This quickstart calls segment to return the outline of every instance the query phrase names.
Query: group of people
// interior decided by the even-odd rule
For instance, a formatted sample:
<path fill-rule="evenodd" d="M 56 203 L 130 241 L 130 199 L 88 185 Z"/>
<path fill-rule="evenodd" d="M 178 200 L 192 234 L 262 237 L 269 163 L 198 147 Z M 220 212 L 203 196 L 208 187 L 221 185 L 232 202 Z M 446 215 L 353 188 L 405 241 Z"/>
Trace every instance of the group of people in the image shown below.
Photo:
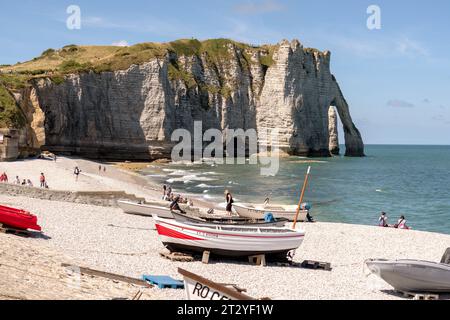
<path fill-rule="evenodd" d="M 192 201 L 187 198 L 184 198 L 180 195 L 175 196 L 171 187 L 172 186 L 168 186 L 164 185 L 163 188 L 163 195 L 162 200 L 171 202 L 170 209 L 173 211 L 178 211 L 184 214 L 186 213 L 185 211 L 181 209 L 179 205 L 182 204 L 188 204 L 191 208 L 194 204 Z M 231 216 L 232 215 L 233 207 L 234 200 L 232 194 L 227 190 L 225 191 L 226 203 L 227 201 L 226 209 L 227 213 Z"/>
<path fill-rule="evenodd" d="M 406 219 L 404 215 L 401 216 L 396 224 L 392 225 L 389 224 L 388 221 L 387 213 L 383 212 L 382 212 L 378 222 L 378 225 L 381 227 L 386 227 L 400 229 L 409 230 L 412 228 L 408 226 L 407 223 Z"/>
<path fill-rule="evenodd" d="M 33 182 L 29 179 L 20 179 L 19 176 L 16 176 L 14 181 L 13 182 L 14 184 L 23 186 L 34 187 Z M 41 189 L 42 188 L 44 188 L 49 189 L 46 178 L 44 173 L 41 173 L 39 179 Z M 5 171 L 0 177 L 0 183 L 9 183 L 9 178 Z"/>
<path fill-rule="evenodd" d="M 162 196 L 163 201 L 166 201 L 171 202 L 170 206 L 170 210 L 173 211 L 178 211 L 183 214 L 187 214 L 186 213 L 182 208 L 181 210 L 180 204 L 188 204 L 189 206 L 193 206 L 193 202 L 188 199 L 189 198 L 184 198 L 180 195 L 175 196 L 171 187 L 169 185 L 169 187 L 165 185 L 163 187 L 163 198 Z"/>

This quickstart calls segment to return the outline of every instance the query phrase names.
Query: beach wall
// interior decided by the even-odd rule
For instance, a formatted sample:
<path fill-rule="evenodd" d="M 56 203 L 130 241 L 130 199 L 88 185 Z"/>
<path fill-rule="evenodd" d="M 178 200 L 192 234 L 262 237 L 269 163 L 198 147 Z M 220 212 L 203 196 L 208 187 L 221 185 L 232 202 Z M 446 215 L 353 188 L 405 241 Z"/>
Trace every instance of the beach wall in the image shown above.
<path fill-rule="evenodd" d="M 95 192 L 91 191 L 85 192 L 62 191 L 29 187 L 11 184 L 0 183 L 0 193 L 5 195 L 14 196 L 20 196 L 37 199 L 46 200 L 68 202 L 108 207 L 118 207 L 117 201 L 122 200 L 127 200 L 136 202 L 141 201 L 145 201 L 145 199 L 134 196 L 121 191 L 115 191 Z"/>
<path fill-rule="evenodd" d="M 330 106 L 336 107 L 344 127 L 347 156 L 364 156 L 364 146 L 361 136 L 351 117 L 348 105 L 330 68 L 331 52 L 305 48 L 297 39 L 291 42 L 285 40 L 267 50 L 263 47 L 246 49 L 231 42 L 216 50 L 225 50 L 220 58 L 213 60 L 208 52 L 198 53 L 169 52 L 163 57 L 156 57 L 145 63 L 131 65 L 127 70 L 104 72 L 89 71 L 67 75 L 57 83 L 48 77 L 32 80 L 32 89 L 22 93 L 20 104 L 25 107 L 29 121 L 28 140 L 33 146 L 41 146 L 55 153 L 80 156 L 97 159 L 132 160 L 151 160 L 170 157 L 172 147 L 171 136 L 174 130 L 184 128 L 194 133 L 194 121 L 203 121 L 203 131 L 210 129 L 255 129 L 259 131 L 278 128 L 280 150 L 290 155 L 327 157 L 338 150 L 330 150 L 329 111 Z"/>
<path fill-rule="evenodd" d="M 19 131 L 11 129 L 0 129 L 0 161 L 11 161 L 16 160 L 19 155 Z"/>

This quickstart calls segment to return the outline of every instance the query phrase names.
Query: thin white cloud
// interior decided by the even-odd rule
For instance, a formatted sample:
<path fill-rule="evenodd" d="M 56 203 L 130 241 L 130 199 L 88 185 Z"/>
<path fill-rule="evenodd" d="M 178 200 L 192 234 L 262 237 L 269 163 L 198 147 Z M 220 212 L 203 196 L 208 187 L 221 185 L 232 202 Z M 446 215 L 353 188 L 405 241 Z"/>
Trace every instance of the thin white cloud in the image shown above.
<path fill-rule="evenodd" d="M 251 14 L 249 15 L 259 14 L 270 13 L 282 11 L 286 8 L 284 5 L 274 0 L 264 0 L 266 1 L 248 2 L 250 1 L 235 6 L 234 9 L 237 13 L 242 14 Z"/>
<path fill-rule="evenodd" d="M 380 37 L 354 36 L 332 35 L 328 33 L 322 37 L 333 46 L 331 47 L 337 47 L 356 55 L 367 58 L 381 58 L 379 57 L 389 58 L 394 56 L 401 57 L 415 58 L 424 57 L 429 57 L 431 52 L 420 42 L 404 36 L 384 36 Z"/>
<path fill-rule="evenodd" d="M 254 45 L 260 45 L 270 43 L 275 43 L 283 39 L 283 35 L 276 31 L 263 26 L 254 27 L 254 25 L 250 25 L 245 21 L 240 20 L 236 19 L 227 19 L 224 25 L 226 29 L 219 32 L 219 36 L 243 42 Z"/>
<path fill-rule="evenodd" d="M 113 42 L 112 45 L 115 46 L 124 47 L 128 47 L 129 45 L 129 43 L 125 40 L 119 40 L 121 41 Z"/>
<path fill-rule="evenodd" d="M 400 54 L 408 56 L 427 56 L 429 55 L 429 51 L 420 43 L 419 42 L 406 37 L 397 41 L 397 44 L 396 49 Z"/>
<path fill-rule="evenodd" d="M 406 101 L 397 99 L 395 99 L 387 102 L 387 105 L 391 107 L 398 108 L 414 108 L 415 106 L 415 105 Z"/>
<path fill-rule="evenodd" d="M 114 23 L 102 17 L 94 16 L 89 16 L 87 17 L 82 17 L 82 27 L 85 26 L 89 27 L 102 28 L 108 29 L 117 28 L 122 28 L 127 26 L 125 26 L 120 24 Z"/>
<path fill-rule="evenodd" d="M 100 29 L 111 29 L 139 33 L 149 33 L 160 36 L 181 38 L 193 35 L 186 24 L 181 25 L 177 22 L 173 22 L 152 17 L 147 17 L 144 19 L 127 20 L 111 19 L 99 16 L 88 16 L 82 18 L 82 28 L 85 27 Z"/>

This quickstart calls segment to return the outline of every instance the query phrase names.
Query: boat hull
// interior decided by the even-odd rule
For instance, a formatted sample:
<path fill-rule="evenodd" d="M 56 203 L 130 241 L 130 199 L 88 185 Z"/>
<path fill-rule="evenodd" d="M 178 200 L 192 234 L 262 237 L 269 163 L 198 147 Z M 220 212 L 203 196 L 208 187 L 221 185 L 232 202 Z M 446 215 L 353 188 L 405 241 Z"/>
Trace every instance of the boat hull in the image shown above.
<path fill-rule="evenodd" d="M 4 225 L 4 226 L 22 230 L 30 230 L 41 231 L 41 227 L 38 224 L 37 217 L 25 211 L 13 208 L 2 206 L 0 206 L 0 224 Z"/>
<path fill-rule="evenodd" d="M 215 301 L 238 300 L 247 300 L 245 301 L 256 300 L 251 297 L 239 292 L 234 289 L 225 286 L 225 285 L 216 283 L 207 279 L 182 269 L 178 269 L 178 272 L 183 275 L 185 286 L 186 295 L 188 300 L 201 301 Z"/>
<path fill-rule="evenodd" d="M 191 252 L 197 252 L 201 253 L 207 251 L 220 256 L 236 257 L 241 257 L 264 254 L 270 256 L 285 256 L 289 251 L 297 249 L 301 244 L 306 234 L 302 231 L 280 228 L 263 228 L 234 226 L 220 227 L 196 226 L 180 223 L 176 221 L 155 217 L 155 223 L 161 241 L 170 251 Z"/>
<path fill-rule="evenodd" d="M 264 219 L 264 216 L 268 213 L 272 213 L 275 219 L 283 218 L 287 219 L 292 222 L 295 218 L 297 213 L 297 209 L 292 206 L 288 206 L 288 208 L 284 209 L 279 209 L 261 206 L 256 206 L 244 204 L 238 204 L 240 203 L 232 205 L 238 215 L 244 218 L 257 219 Z M 308 212 L 309 211 L 301 210 L 299 214 L 298 221 L 306 221 Z"/>
<path fill-rule="evenodd" d="M 377 275 L 397 290 L 406 292 L 429 293 L 450 293 L 450 265 L 425 261 L 413 260 L 399 260 L 395 261 L 383 260 L 369 260 L 366 263 L 371 272 Z"/>
<path fill-rule="evenodd" d="M 287 219 L 277 219 L 273 222 L 266 222 L 260 219 L 257 220 L 229 218 L 218 218 L 214 219 L 208 218 L 195 218 L 180 214 L 176 213 L 172 213 L 175 219 L 179 222 L 192 225 L 215 226 L 219 225 L 224 226 L 239 226 L 262 227 L 284 227 L 288 221 Z"/>
<path fill-rule="evenodd" d="M 169 208 L 170 207 L 164 207 L 159 205 L 139 204 L 127 201 L 118 201 L 119 206 L 125 213 L 130 214 L 136 215 L 147 216 L 151 217 L 155 215 L 164 218 L 169 219 L 173 219 L 173 216 Z"/>

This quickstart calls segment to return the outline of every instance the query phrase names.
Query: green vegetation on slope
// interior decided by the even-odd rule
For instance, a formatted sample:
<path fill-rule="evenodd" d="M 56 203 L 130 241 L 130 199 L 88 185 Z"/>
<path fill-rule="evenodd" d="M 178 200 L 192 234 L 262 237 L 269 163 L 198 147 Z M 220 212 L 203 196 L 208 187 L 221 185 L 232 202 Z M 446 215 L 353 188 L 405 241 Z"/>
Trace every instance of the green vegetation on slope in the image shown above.
<path fill-rule="evenodd" d="M 7 73 L 12 72 L 15 74 L 19 74 L 31 76 L 43 75 L 56 73 L 63 74 L 92 70 L 96 72 L 124 70 L 135 64 L 141 64 L 154 58 L 162 58 L 169 52 L 175 53 L 179 56 L 187 56 L 207 54 L 208 58 L 212 62 L 225 61 L 231 57 L 227 46 L 231 44 L 242 50 L 246 59 L 250 64 L 250 60 L 245 52 L 266 50 L 269 56 L 264 56 L 266 61 L 270 62 L 274 46 L 268 46 L 256 47 L 226 39 L 215 39 L 203 41 L 192 39 L 183 39 L 167 43 L 144 43 L 138 44 L 128 47 L 106 46 L 82 46 L 72 45 L 66 46 L 59 50 L 51 49 L 51 48 L 44 51 L 41 56 L 27 62 L 17 64 L 13 66 L 0 66 L 0 73 Z"/>
<path fill-rule="evenodd" d="M 25 120 L 23 115 L 21 111 L 16 104 L 14 98 L 6 88 L 0 82 L 0 128 L 6 128 L 4 127 L 13 128 L 21 128 L 25 125 Z"/>

